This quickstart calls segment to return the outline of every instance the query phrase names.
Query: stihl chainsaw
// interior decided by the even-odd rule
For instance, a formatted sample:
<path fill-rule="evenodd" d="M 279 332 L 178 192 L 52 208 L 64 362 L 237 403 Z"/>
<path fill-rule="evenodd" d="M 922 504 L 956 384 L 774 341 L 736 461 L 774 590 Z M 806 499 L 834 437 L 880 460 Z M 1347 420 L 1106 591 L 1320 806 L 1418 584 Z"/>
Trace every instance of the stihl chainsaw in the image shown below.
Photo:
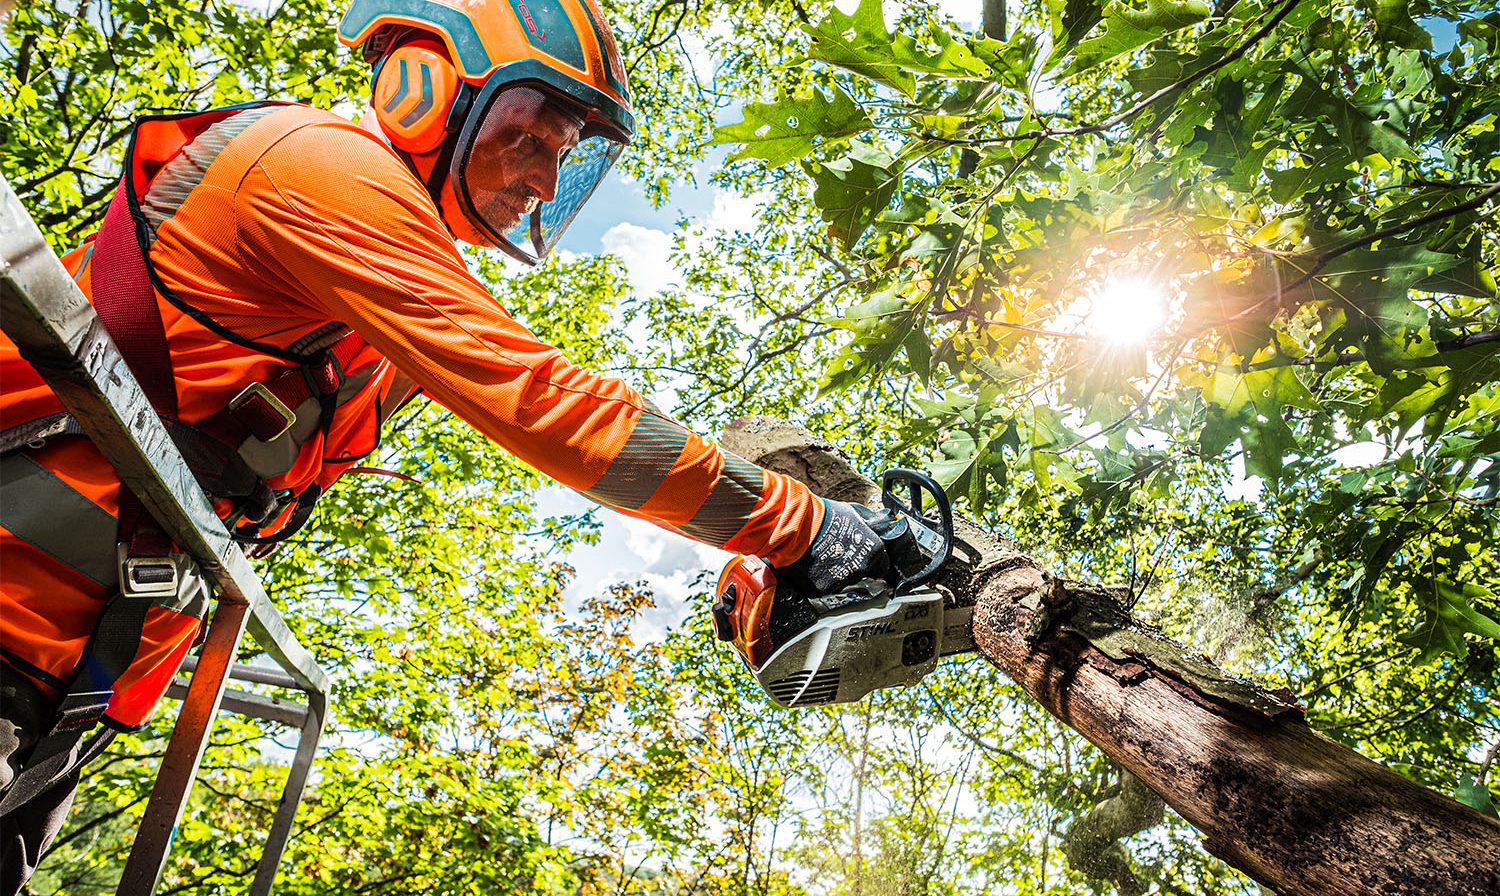
<path fill-rule="evenodd" d="M 879 688 L 912 685 L 932 671 L 943 657 L 974 650 L 971 607 L 959 607 L 927 585 L 951 556 L 953 540 L 952 508 L 943 489 L 926 474 L 894 468 L 882 477 L 882 510 L 866 521 L 883 540 L 892 566 L 885 578 L 861 580 L 834 594 L 802 594 L 760 558 L 742 555 L 731 560 L 721 574 L 712 611 L 716 637 L 730 643 L 777 705 L 791 707 L 852 702 Z"/>

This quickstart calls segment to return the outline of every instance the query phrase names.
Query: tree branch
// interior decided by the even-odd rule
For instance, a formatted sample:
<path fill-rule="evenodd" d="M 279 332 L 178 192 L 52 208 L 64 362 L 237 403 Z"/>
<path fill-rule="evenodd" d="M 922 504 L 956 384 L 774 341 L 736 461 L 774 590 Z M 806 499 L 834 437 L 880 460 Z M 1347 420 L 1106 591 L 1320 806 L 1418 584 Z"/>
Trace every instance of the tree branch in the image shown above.
<path fill-rule="evenodd" d="M 1218 669 L 1202 655 L 1166 638 L 1159 630 L 1134 620 L 1108 589 L 1053 577 L 1014 546 L 956 515 L 954 553 L 932 582 L 957 620 L 972 607 L 971 630 L 979 653 L 1017 683 L 1029 696 L 1155 792 L 1204 834 L 1207 851 L 1285 896 L 1362 896 L 1371 892 L 1420 895 L 1500 892 L 1500 868 L 1469 860 L 1500 842 L 1500 822 L 1399 775 L 1310 730 L 1291 693 L 1270 691 Z M 723 435 L 726 448 L 762 465 L 802 480 L 815 492 L 831 499 L 864 501 L 874 489 L 830 444 L 782 421 L 753 418 L 737 421 Z"/>
<path fill-rule="evenodd" d="M 1250 372 L 1288 366 L 1316 367 L 1322 369 L 1330 369 L 1368 360 L 1366 353 L 1356 350 L 1342 352 L 1330 359 L 1320 359 L 1315 355 L 1308 355 L 1291 358 L 1279 356 L 1245 366 L 1243 371 Z M 1433 342 L 1434 355 L 1403 362 L 1402 366 L 1414 369 L 1438 365 L 1438 356 L 1479 345 L 1500 342 L 1500 330 L 1491 330 Z"/>
<path fill-rule="evenodd" d="M 1072 825 L 1062 838 L 1061 847 L 1071 867 L 1087 877 L 1111 882 L 1121 896 L 1143 896 L 1147 888 L 1132 867 L 1130 853 L 1122 841 L 1158 824 L 1163 820 L 1165 803 L 1138 778 L 1122 769 L 1119 773 L 1119 793 L 1097 804 Z"/>
<path fill-rule="evenodd" d="M 1384 239 L 1482 207 L 1491 199 L 1500 194 L 1500 184 L 1494 184 L 1476 196 L 1446 209 L 1435 210 L 1406 222 L 1390 225 L 1365 236 L 1340 245 L 1315 257 L 1310 267 L 1295 280 L 1227 319 L 1225 323 L 1234 323 L 1254 316 L 1269 303 L 1279 304 L 1285 296 L 1311 281 L 1332 261 L 1352 251 L 1369 246 Z"/>

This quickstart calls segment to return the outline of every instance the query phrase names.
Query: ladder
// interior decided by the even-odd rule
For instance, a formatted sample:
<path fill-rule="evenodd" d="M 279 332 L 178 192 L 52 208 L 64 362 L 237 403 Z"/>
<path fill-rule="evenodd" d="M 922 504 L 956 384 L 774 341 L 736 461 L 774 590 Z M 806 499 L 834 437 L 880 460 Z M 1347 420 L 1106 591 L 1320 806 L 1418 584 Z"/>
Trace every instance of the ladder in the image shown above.
<path fill-rule="evenodd" d="M 309 652 L 296 640 L 237 545 L 232 541 L 88 302 L 53 252 L 5 178 L 0 175 L 0 325 L 170 538 L 197 561 L 218 595 L 205 643 L 197 657 L 190 657 L 168 694 L 183 702 L 116 893 L 147 896 L 156 890 L 219 709 L 291 725 L 299 730 L 298 746 L 249 892 L 255 896 L 270 894 L 324 726 L 330 680 Z M 280 670 L 234 663 L 239 642 L 247 630 Z M 230 680 L 268 685 L 300 693 L 301 703 L 226 688 Z"/>

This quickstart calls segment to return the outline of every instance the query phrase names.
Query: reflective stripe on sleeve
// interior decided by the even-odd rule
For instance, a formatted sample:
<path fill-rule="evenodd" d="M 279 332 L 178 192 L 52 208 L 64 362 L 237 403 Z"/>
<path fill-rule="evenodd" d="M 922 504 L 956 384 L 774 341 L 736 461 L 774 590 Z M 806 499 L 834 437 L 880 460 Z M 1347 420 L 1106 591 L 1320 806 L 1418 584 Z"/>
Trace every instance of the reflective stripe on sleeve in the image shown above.
<path fill-rule="evenodd" d="M 597 483 L 584 491 L 585 495 L 608 506 L 628 510 L 637 510 L 649 500 L 670 472 L 687 445 L 687 431 L 677 423 L 646 410 L 641 414 L 627 442 Z"/>
<path fill-rule="evenodd" d="M 0 455 L 0 524 L 15 536 L 104 587 L 113 589 L 118 583 L 116 548 L 118 524 L 114 517 L 27 454 L 19 452 Z"/>
<path fill-rule="evenodd" d="M 760 498 L 764 484 L 763 469 L 724 451 L 724 468 L 718 481 L 692 520 L 680 528 L 683 533 L 695 539 L 718 546 L 727 542 L 745 526 Z"/>

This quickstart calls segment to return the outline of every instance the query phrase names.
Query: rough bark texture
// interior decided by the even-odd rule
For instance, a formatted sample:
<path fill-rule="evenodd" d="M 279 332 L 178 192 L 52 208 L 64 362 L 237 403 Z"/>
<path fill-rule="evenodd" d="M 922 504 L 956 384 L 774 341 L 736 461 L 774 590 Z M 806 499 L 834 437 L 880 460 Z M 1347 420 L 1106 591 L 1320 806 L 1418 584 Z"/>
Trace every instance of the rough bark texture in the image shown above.
<path fill-rule="evenodd" d="M 1203 833 L 1207 850 L 1283 896 L 1365 896 L 1369 894 L 1488 896 L 1500 893 L 1500 822 L 1412 782 L 1310 730 L 1290 694 L 1274 693 L 1223 672 L 1149 626 L 1134 621 L 1109 589 L 1054 578 L 1013 546 L 959 519 L 955 557 L 937 581 L 961 605 L 974 605 L 974 633 L 980 652 L 1051 712 L 1139 779 Z M 754 418 L 736 421 L 724 435 L 725 447 L 761 465 L 793 475 L 830 499 L 865 500 L 875 491 L 828 443 L 782 421 Z"/>

